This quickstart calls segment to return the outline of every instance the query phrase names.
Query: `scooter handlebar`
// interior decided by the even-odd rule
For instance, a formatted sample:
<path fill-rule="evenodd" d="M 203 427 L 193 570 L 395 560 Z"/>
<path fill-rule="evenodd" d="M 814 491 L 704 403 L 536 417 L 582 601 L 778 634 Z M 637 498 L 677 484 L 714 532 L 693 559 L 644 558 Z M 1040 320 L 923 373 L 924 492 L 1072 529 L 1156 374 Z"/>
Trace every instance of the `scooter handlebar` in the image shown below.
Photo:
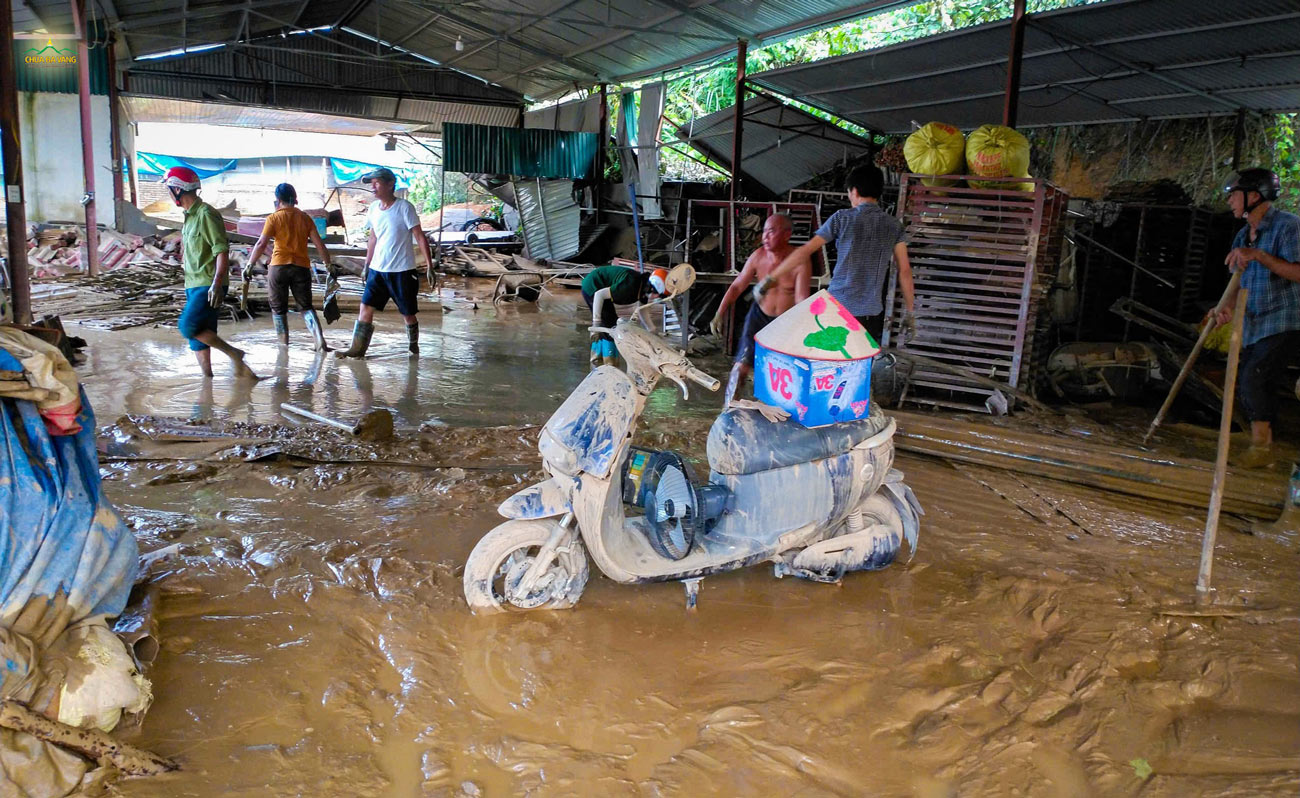
<path fill-rule="evenodd" d="M 721 387 L 720 381 L 708 374 L 703 372 L 693 366 L 687 368 L 686 377 L 707 390 L 715 392 Z"/>

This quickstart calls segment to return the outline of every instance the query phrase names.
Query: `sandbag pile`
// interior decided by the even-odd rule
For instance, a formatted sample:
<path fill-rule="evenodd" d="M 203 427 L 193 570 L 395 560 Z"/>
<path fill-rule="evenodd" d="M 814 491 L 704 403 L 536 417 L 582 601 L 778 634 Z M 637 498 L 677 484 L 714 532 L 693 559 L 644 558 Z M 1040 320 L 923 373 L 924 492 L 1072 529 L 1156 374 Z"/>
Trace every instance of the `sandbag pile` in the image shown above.
<path fill-rule="evenodd" d="M 956 186 L 964 175 L 988 179 L 984 180 L 966 179 L 975 188 L 1032 190 L 1034 184 L 1009 182 L 992 178 L 1029 178 L 1030 146 L 1028 140 L 1015 129 L 999 125 L 983 125 L 966 137 L 955 127 L 939 122 L 930 122 L 909 135 L 904 144 L 903 151 L 909 170 L 922 176 L 921 181 L 928 186 Z"/>

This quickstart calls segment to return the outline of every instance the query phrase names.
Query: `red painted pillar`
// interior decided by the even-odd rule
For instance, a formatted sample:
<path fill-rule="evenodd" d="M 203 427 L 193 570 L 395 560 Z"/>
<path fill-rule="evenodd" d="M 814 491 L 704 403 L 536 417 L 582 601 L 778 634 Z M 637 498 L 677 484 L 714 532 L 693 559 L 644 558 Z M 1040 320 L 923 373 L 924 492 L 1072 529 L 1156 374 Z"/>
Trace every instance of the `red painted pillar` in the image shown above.
<path fill-rule="evenodd" d="M 730 191 L 730 200 L 733 204 L 738 198 L 741 171 L 744 103 L 744 85 L 746 78 L 747 40 L 738 40 L 737 49 L 737 73 L 735 87 L 735 97 L 733 133 L 733 143 L 731 164 L 732 168 L 732 177 Z"/>
<path fill-rule="evenodd" d="M 1003 125 L 1014 128 L 1017 121 L 1026 10 L 1026 0 L 1014 0 L 1011 30 L 1011 44 L 1007 67 L 1007 80 L 1004 103 Z"/>
<path fill-rule="evenodd" d="M 0 10 L 0 128 L 4 178 L 4 199 L 7 229 L 7 262 L 10 279 L 14 319 L 18 324 L 30 324 L 32 320 L 26 241 L 26 225 L 16 81 L 13 56 L 13 25 L 11 4 L 6 2 Z"/>

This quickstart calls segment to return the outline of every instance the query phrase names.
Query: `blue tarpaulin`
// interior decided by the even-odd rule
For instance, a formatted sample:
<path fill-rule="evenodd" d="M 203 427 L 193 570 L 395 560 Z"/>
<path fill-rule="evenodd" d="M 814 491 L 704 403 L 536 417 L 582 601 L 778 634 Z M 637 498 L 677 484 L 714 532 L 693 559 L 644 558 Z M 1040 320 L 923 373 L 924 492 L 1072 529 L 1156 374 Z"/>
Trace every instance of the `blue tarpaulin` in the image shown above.
<path fill-rule="evenodd" d="M 117 616 L 125 605 L 139 565 L 135 537 L 100 491 L 99 465 L 95 442 L 95 418 L 83 390 L 76 434 L 52 436 L 34 401 L 6 398 L 0 401 L 0 562 L 0 630 L 12 629 L 46 646 L 71 623 L 95 616 Z M 9 656 L 0 658 L 0 686 L 14 676 L 22 681 L 21 662 Z M 23 372 L 23 364 L 0 347 L 0 371 Z"/>
<path fill-rule="evenodd" d="M 201 179 L 204 179 L 236 169 L 236 159 L 184 159 L 173 156 L 146 152 L 137 152 L 137 171 L 140 173 L 163 176 L 168 169 L 179 166 L 191 168 Z"/>
<path fill-rule="evenodd" d="M 342 185 L 359 181 L 367 174 L 381 167 L 381 165 L 331 157 L 330 161 L 334 179 L 337 185 Z M 387 167 L 396 175 L 396 189 L 401 190 L 409 187 L 409 170 L 391 167 Z"/>

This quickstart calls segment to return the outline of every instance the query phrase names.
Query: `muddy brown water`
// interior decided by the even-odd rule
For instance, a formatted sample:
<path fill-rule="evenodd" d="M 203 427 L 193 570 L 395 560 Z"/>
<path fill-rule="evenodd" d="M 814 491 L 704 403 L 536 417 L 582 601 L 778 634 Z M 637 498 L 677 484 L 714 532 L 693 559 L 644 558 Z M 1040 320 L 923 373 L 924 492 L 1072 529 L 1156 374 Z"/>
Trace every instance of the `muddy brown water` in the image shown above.
<path fill-rule="evenodd" d="M 401 355 L 398 317 L 381 316 L 375 359 L 354 366 L 328 361 L 307 385 L 312 356 L 297 328 L 287 358 L 276 351 L 267 319 L 227 329 L 269 379 L 242 390 L 220 374 L 207 390 L 174 330 L 83 331 L 92 344 L 83 375 L 102 424 L 125 412 L 288 424 L 275 410 L 284 400 L 343 419 L 380 405 L 395 410 L 400 431 L 457 468 L 417 469 L 382 465 L 153 461 L 104 463 L 105 489 L 148 549 L 179 542 L 181 555 L 169 561 L 161 612 L 162 653 L 152 671 L 156 701 L 132 741 L 183 761 L 183 771 L 155 779 L 118 782 L 109 791 L 121 796 L 639 796 L 1294 795 L 1300 788 L 1300 598 L 1295 540 L 1283 535 L 1243 535 L 1244 522 L 1228 518 L 1220 535 L 1213 606 L 1191 604 L 1203 517 L 1199 513 L 1043 481 L 1025 483 L 1067 509 L 1039 509 L 1003 498 L 998 475 L 903 454 L 898 461 L 926 509 L 919 552 L 911 565 L 849 576 L 840 587 L 777 579 L 763 566 L 704 580 L 698 610 L 687 612 L 679 584 L 621 587 L 595 575 L 574 611 L 475 618 L 464 608 L 459 570 L 475 541 L 496 523 L 495 504 L 536 477 L 535 428 L 585 372 L 585 345 L 572 293 L 529 307 L 424 313 L 424 355 L 416 370 Z M 645 421 L 648 438 L 701 458 L 714 396 L 683 402 L 665 387 L 653 396 Z M 517 468 L 477 471 L 469 466 L 488 462 Z M 423 422 L 452 426 L 417 434 Z"/>

